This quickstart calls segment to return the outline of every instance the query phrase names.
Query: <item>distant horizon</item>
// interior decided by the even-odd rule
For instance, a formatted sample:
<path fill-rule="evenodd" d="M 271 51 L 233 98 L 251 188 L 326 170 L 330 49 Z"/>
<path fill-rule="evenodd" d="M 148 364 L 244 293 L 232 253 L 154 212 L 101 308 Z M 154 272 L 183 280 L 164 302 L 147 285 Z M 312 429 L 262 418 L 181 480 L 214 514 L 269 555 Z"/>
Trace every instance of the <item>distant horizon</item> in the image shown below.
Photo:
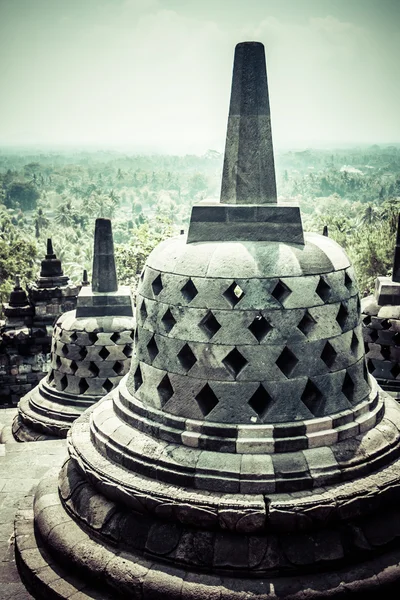
<path fill-rule="evenodd" d="M 184 156 L 191 155 L 199 157 L 205 156 L 210 152 L 215 152 L 223 156 L 224 154 L 224 148 L 208 148 L 194 152 L 171 152 L 161 149 L 145 147 L 136 147 L 130 144 L 116 144 L 106 143 L 102 144 L 98 143 L 94 144 L 64 143 L 37 143 L 15 144 L 4 144 L 0 142 L 0 153 L 5 153 L 16 152 L 21 153 L 48 152 L 52 153 L 59 152 L 112 152 L 120 154 L 163 156 Z M 400 141 L 386 142 L 375 142 L 350 142 L 317 143 L 301 144 L 289 146 L 274 147 L 274 154 L 280 154 L 293 151 L 298 152 L 310 150 L 321 151 L 335 151 L 360 148 L 361 149 L 370 149 L 376 146 L 380 148 L 400 148 Z"/>

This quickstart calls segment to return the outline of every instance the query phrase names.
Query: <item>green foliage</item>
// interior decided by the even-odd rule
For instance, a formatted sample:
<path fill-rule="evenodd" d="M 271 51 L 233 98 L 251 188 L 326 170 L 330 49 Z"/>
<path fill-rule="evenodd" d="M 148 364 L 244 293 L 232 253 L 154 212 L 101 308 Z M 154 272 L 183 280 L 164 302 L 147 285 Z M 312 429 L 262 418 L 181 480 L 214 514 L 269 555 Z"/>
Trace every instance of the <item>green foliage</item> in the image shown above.
<path fill-rule="evenodd" d="M 5 203 L 8 208 L 12 208 L 19 207 L 23 210 L 34 210 L 36 207 L 36 202 L 39 198 L 40 194 L 35 185 L 35 184 L 29 181 L 12 181 L 6 189 L 6 194 Z"/>
<path fill-rule="evenodd" d="M 4 207 L 0 206 L 0 298 L 1 302 L 7 301 L 10 293 L 14 285 L 15 275 L 20 274 L 23 283 L 33 280 L 35 275 L 35 260 L 37 253 L 37 248 L 35 242 L 27 237 L 25 233 L 17 228 L 12 222 L 10 216 Z"/>
<path fill-rule="evenodd" d="M 135 291 L 138 283 L 138 276 L 141 272 L 148 256 L 153 249 L 162 241 L 173 236 L 176 232 L 172 224 L 168 219 L 158 217 L 152 225 L 147 222 L 132 230 L 131 239 L 129 243 L 115 245 L 115 256 L 119 283 L 125 285 L 130 285 Z"/>
<path fill-rule="evenodd" d="M 97 216 L 112 218 L 118 272 L 121 282 L 135 285 L 147 255 L 158 242 L 187 226 L 192 204 L 204 198 L 217 199 L 220 191 L 222 155 L 211 151 L 203 156 L 132 156 L 115 152 L 101 151 L 34 155 L 0 153 L 0 213 L 2 253 L 1 289 L 11 290 L 16 270 L 32 278 L 38 268 L 31 266 L 36 255 L 36 240 L 40 258 L 44 256 L 48 236 L 52 238 L 56 253 L 63 262 L 64 271 L 75 281 L 80 282 L 84 268 L 91 272 L 94 221 Z M 389 274 L 392 262 L 395 232 L 400 205 L 400 146 L 383 147 L 373 146 L 343 150 L 288 152 L 276 156 L 278 191 L 280 197 L 299 201 L 302 210 L 304 229 L 321 233 L 325 224 L 329 226 L 329 235 L 345 248 L 354 264 L 362 293 L 370 290 L 376 276 Z"/>

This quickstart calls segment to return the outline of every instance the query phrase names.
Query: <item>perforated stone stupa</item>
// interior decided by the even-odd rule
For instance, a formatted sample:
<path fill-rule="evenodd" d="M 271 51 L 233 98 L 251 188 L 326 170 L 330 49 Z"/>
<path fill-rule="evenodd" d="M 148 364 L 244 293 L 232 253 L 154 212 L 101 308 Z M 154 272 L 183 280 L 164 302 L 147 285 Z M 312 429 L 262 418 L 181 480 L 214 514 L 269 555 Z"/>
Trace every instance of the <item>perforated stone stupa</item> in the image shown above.
<path fill-rule="evenodd" d="M 368 376 L 363 349 L 358 288 L 353 270 L 343 250 L 328 237 L 303 232 L 298 206 L 277 205 L 264 51 L 262 44 L 251 42 L 238 44 L 236 51 L 220 205 L 194 206 L 187 240 L 182 236 L 161 243 L 149 256 L 138 289 L 136 352 L 128 374 L 114 391 L 80 417 L 70 429 L 68 458 L 60 473 L 49 474 L 38 487 L 32 513 L 21 514 L 16 523 L 17 558 L 25 582 L 48 598 L 67 597 L 55 575 L 68 578 L 68 597 L 90 597 L 154 600 L 220 600 L 340 598 L 351 592 L 365 599 L 368 592 L 396 584 L 400 574 L 399 520 L 400 470 L 400 407 Z M 40 552 L 43 569 L 35 569 Z"/>
<path fill-rule="evenodd" d="M 377 380 L 380 386 L 400 401 L 400 216 L 399 214 L 392 277 L 377 277 L 374 294 L 367 297 L 362 300 L 363 331 L 368 369 Z"/>
<path fill-rule="evenodd" d="M 117 386 L 122 377 L 128 373 L 133 346 L 134 328 L 130 290 L 125 286 L 118 286 L 115 268 L 111 221 L 107 219 L 96 219 L 93 267 L 93 284 L 83 286 L 77 300 L 77 309 L 64 313 L 55 324 L 52 340 L 51 369 L 48 375 L 30 392 L 21 399 L 18 405 L 18 414 L 13 425 L 14 436 L 19 441 L 31 441 L 53 437 L 65 437 L 72 423 L 86 408 L 99 400 Z"/>

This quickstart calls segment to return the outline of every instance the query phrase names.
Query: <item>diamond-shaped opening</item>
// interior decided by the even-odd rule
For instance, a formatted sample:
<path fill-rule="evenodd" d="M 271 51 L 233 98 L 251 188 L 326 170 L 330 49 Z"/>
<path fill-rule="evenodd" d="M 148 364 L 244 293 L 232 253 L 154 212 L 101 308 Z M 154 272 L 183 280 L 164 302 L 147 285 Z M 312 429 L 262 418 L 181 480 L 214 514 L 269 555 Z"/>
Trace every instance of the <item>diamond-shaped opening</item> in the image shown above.
<path fill-rule="evenodd" d="M 262 421 L 264 419 L 273 401 L 272 397 L 271 397 L 262 384 L 260 384 L 257 389 L 251 397 L 248 403 Z"/>
<path fill-rule="evenodd" d="M 239 301 L 243 298 L 245 294 L 241 287 L 234 281 L 223 294 L 223 295 L 228 302 L 231 307 L 235 307 Z"/>
<path fill-rule="evenodd" d="M 120 333 L 116 332 L 114 332 L 110 338 L 112 342 L 116 344 L 120 338 Z"/>
<path fill-rule="evenodd" d="M 124 369 L 124 365 L 123 362 L 117 361 L 116 361 L 113 366 L 113 368 L 114 372 L 118 375 L 120 375 L 122 374 Z"/>
<path fill-rule="evenodd" d="M 312 414 L 317 417 L 322 416 L 324 412 L 325 399 L 323 394 L 310 378 L 308 379 L 305 387 L 303 392 L 301 396 L 301 400 Z"/>
<path fill-rule="evenodd" d="M 374 365 L 372 360 L 370 359 L 368 359 L 367 364 L 368 371 L 372 374 L 376 369 L 376 367 Z"/>
<path fill-rule="evenodd" d="M 346 373 L 343 383 L 342 388 L 342 392 L 350 402 L 353 400 L 354 394 L 355 385 L 352 379 L 348 373 Z"/>
<path fill-rule="evenodd" d="M 62 363 L 61 359 L 57 354 L 56 359 L 56 366 L 58 370 L 61 367 Z"/>
<path fill-rule="evenodd" d="M 102 386 L 106 391 L 108 393 L 112 390 L 114 386 L 112 382 L 108 379 L 106 379 L 102 385 Z"/>
<path fill-rule="evenodd" d="M 174 391 L 169 378 L 167 374 L 166 374 L 161 381 L 157 387 L 157 392 L 158 392 L 162 408 L 167 403 L 174 393 Z"/>
<path fill-rule="evenodd" d="M 81 378 L 79 382 L 79 392 L 80 394 L 84 394 L 89 388 L 90 387 L 86 380 L 87 379 Z"/>
<path fill-rule="evenodd" d="M 142 325 L 146 319 L 148 315 L 148 312 L 147 312 L 145 300 L 143 300 L 141 304 L 139 312 L 140 312 L 141 319 Z"/>
<path fill-rule="evenodd" d="M 88 334 L 88 338 L 92 345 L 93 344 L 99 339 L 96 333 L 92 332 L 91 332 L 89 333 Z"/>
<path fill-rule="evenodd" d="M 353 282 L 351 278 L 347 272 L 346 270 L 345 272 L 344 283 L 345 287 L 349 290 L 351 289 Z"/>
<path fill-rule="evenodd" d="M 368 315 L 364 317 L 363 322 L 364 325 L 367 326 L 371 323 L 372 319 L 370 315 Z"/>
<path fill-rule="evenodd" d="M 98 377 L 100 371 L 98 367 L 94 362 L 90 362 L 88 369 L 93 376 L 94 377 Z"/>
<path fill-rule="evenodd" d="M 79 352 L 79 354 L 82 360 L 84 360 L 86 357 L 88 353 L 87 349 L 85 348 L 87 347 L 82 347 L 82 348 Z"/>
<path fill-rule="evenodd" d="M 394 378 L 397 379 L 397 378 L 400 373 L 400 365 L 397 363 L 395 363 L 391 369 L 390 371 Z"/>
<path fill-rule="evenodd" d="M 203 415 L 203 416 L 207 416 L 217 405 L 219 401 L 217 397 L 208 383 L 207 383 L 196 396 L 195 398 Z"/>
<path fill-rule="evenodd" d="M 183 296 L 187 303 L 190 303 L 195 297 L 198 293 L 198 291 L 196 287 L 191 279 L 189 279 L 185 285 L 181 288 L 181 292 Z"/>
<path fill-rule="evenodd" d="M 358 317 L 360 317 L 361 313 L 361 304 L 359 296 L 357 296 L 356 308 Z"/>
<path fill-rule="evenodd" d="M 400 332 L 396 332 L 392 339 L 393 339 L 394 345 L 397 346 L 395 347 L 400 346 Z"/>
<path fill-rule="evenodd" d="M 133 354 L 133 350 L 132 345 L 128 344 L 126 344 L 122 352 L 127 358 L 131 358 L 132 354 Z"/>
<path fill-rule="evenodd" d="M 54 371 L 55 370 L 51 369 L 48 375 L 47 382 L 47 383 L 51 384 L 54 380 Z"/>
<path fill-rule="evenodd" d="M 380 351 L 381 355 L 384 360 L 390 360 L 391 356 L 390 358 L 391 351 L 390 353 L 390 346 L 384 345 L 385 346 L 381 346 Z"/>
<path fill-rule="evenodd" d="M 377 330 L 374 329 L 370 331 L 370 337 L 373 343 L 375 343 L 379 337 L 379 334 Z"/>
<path fill-rule="evenodd" d="M 177 356 L 178 359 L 181 365 L 186 372 L 190 370 L 197 361 L 196 357 L 188 344 L 186 343 L 181 349 Z"/>
<path fill-rule="evenodd" d="M 200 322 L 199 326 L 205 333 L 210 340 L 218 331 L 221 327 L 220 323 L 217 320 L 210 310 Z"/>
<path fill-rule="evenodd" d="M 260 344 L 269 332 L 273 329 L 272 325 L 262 316 L 264 315 L 258 314 L 254 319 L 248 328 L 253 335 Z"/>
<path fill-rule="evenodd" d="M 76 362 L 73 360 L 72 362 L 71 360 L 70 368 L 72 372 L 72 373 L 74 376 L 77 370 L 78 370 L 78 366 Z"/>
<path fill-rule="evenodd" d="M 225 366 L 232 375 L 236 378 L 246 365 L 248 362 L 240 352 L 235 347 L 222 361 Z"/>
<path fill-rule="evenodd" d="M 143 383 L 142 373 L 141 372 L 140 365 L 138 365 L 136 369 L 133 377 L 134 381 L 134 388 L 136 392 L 138 389 Z"/>
<path fill-rule="evenodd" d="M 172 329 L 176 323 L 176 320 L 173 315 L 170 309 L 168 308 L 161 320 L 164 326 L 166 332 L 169 333 Z"/>
<path fill-rule="evenodd" d="M 99 355 L 101 359 L 106 360 L 110 354 L 109 350 L 105 347 L 104 347 L 100 350 Z"/>
<path fill-rule="evenodd" d="M 381 326 L 383 330 L 387 330 L 390 329 L 391 325 L 391 322 L 387 319 L 383 319 L 381 322 Z"/>
<path fill-rule="evenodd" d="M 61 351 L 64 356 L 67 356 L 68 352 L 68 347 L 65 343 L 61 348 Z"/>
<path fill-rule="evenodd" d="M 359 341 L 358 337 L 354 331 L 353 332 L 350 347 L 352 352 L 355 354 L 357 352 L 359 345 Z"/>
<path fill-rule="evenodd" d="M 73 344 L 74 343 L 76 342 L 78 338 L 78 334 L 75 332 L 73 332 L 70 336 L 70 340 Z"/>
<path fill-rule="evenodd" d="M 278 367 L 286 377 L 289 377 L 295 367 L 299 361 L 292 351 L 286 346 L 276 361 L 276 364 Z"/>
<path fill-rule="evenodd" d="M 332 367 L 335 361 L 337 354 L 337 353 L 328 340 L 325 345 L 321 354 L 321 358 L 328 368 Z"/>
<path fill-rule="evenodd" d="M 343 330 L 345 326 L 349 312 L 345 304 L 341 302 L 336 319 L 336 320 L 341 328 Z"/>
<path fill-rule="evenodd" d="M 292 292 L 288 286 L 283 282 L 280 279 L 278 282 L 271 293 L 271 294 L 276 300 L 282 304 Z"/>
<path fill-rule="evenodd" d="M 153 292 L 155 296 L 158 296 L 162 290 L 163 289 L 163 285 L 161 275 L 160 273 L 153 281 L 151 285 L 152 285 Z"/>
<path fill-rule="evenodd" d="M 65 375 L 61 378 L 60 383 L 60 387 L 62 392 L 63 391 L 67 388 L 68 384 L 68 379 L 66 375 Z"/>
<path fill-rule="evenodd" d="M 147 345 L 147 348 L 151 362 L 153 362 L 158 354 L 159 350 L 155 340 L 155 336 L 153 335 Z"/>
<path fill-rule="evenodd" d="M 306 337 L 310 334 L 316 323 L 314 319 L 307 310 L 306 310 L 302 318 L 298 324 L 297 327 Z"/>
<path fill-rule="evenodd" d="M 331 293 L 331 287 L 325 280 L 321 275 L 316 289 L 316 291 L 317 295 L 325 302 L 327 302 L 330 297 Z"/>

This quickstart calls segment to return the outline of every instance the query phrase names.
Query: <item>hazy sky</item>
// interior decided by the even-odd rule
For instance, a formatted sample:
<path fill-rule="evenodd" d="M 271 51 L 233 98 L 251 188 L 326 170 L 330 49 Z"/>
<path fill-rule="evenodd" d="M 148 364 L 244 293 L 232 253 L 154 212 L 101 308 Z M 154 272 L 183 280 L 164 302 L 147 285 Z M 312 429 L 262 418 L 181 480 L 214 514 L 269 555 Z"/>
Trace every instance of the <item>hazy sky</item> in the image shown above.
<path fill-rule="evenodd" d="M 278 148 L 349 143 L 400 143 L 400 0 L 0 0 L 0 145 L 19 144 L 125 145 L 137 150 L 185 153 L 224 148 L 234 48 L 238 41 L 255 40 L 263 42 L 266 48 L 274 145 Z"/>

